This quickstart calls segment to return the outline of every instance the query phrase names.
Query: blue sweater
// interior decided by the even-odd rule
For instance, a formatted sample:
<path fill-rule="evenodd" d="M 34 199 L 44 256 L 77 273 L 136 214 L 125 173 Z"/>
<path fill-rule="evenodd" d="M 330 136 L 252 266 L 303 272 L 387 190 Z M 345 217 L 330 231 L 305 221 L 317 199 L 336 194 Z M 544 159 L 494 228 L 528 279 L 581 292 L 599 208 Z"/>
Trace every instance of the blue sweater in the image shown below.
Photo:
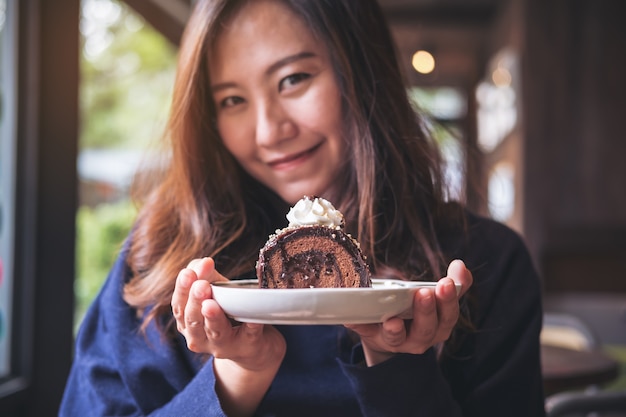
<path fill-rule="evenodd" d="M 275 379 L 257 411 L 256 416 L 317 417 L 383 416 L 388 417 L 419 416 L 464 417 L 544 417 L 539 341 L 542 316 L 540 282 L 521 239 L 508 228 L 486 219 L 470 218 L 469 237 L 456 232 L 440 238 L 444 249 L 451 257 L 463 259 L 475 278 L 469 294 L 472 304 L 471 319 L 475 329 L 461 335 L 459 348 L 437 360 L 432 349 L 421 355 L 402 354 L 374 367 L 363 367 L 363 351 L 343 326 L 276 326 L 286 338 L 287 353 Z M 225 416 L 215 392 L 215 380 L 211 358 L 205 361 L 187 349 L 183 338 L 166 342 L 153 326 L 144 336 L 137 330 L 140 324 L 135 311 L 122 300 L 121 293 L 129 273 L 123 249 L 102 289 L 87 313 L 77 338 L 75 356 L 59 415 L 76 417 L 93 416 Z"/>

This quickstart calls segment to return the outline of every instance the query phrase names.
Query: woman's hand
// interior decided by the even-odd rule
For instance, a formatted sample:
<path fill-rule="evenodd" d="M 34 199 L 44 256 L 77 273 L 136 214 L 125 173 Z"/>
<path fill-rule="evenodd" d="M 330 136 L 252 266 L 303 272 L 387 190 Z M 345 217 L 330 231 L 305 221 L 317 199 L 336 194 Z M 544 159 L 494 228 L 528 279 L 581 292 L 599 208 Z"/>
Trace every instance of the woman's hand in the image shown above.
<path fill-rule="evenodd" d="M 416 291 L 413 302 L 413 318 L 405 324 L 404 320 L 397 317 L 391 318 L 383 323 L 355 325 L 345 325 L 360 335 L 367 364 L 371 366 L 383 362 L 397 353 L 406 353 L 421 354 L 431 347 L 448 339 L 459 318 L 459 299 L 469 288 L 473 282 L 472 274 L 461 260 L 453 260 L 448 268 L 447 276 L 439 280 L 435 289 L 423 288 Z M 457 296 L 455 283 L 461 284 L 461 293 Z"/>
<path fill-rule="evenodd" d="M 234 326 L 213 298 L 211 282 L 228 280 L 215 269 L 215 264 L 212 258 L 194 259 L 178 274 L 171 304 L 178 330 L 185 338 L 189 349 L 195 352 L 209 354 L 214 357 L 214 369 L 217 381 L 216 389 L 227 415 L 252 415 L 271 383 L 285 355 L 286 345 L 284 338 L 274 327 L 260 324 L 244 323 Z"/>

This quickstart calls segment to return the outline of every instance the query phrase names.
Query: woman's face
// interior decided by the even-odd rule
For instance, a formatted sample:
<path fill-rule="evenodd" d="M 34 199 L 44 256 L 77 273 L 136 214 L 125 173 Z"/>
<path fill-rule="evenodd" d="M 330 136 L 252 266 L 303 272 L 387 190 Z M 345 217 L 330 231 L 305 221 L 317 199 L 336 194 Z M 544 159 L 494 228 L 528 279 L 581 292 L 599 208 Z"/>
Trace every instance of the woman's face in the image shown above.
<path fill-rule="evenodd" d="M 209 60 L 209 68 L 212 92 L 217 111 L 217 126 L 224 144 L 245 170 L 256 179 L 273 190 L 287 202 L 293 204 L 304 195 L 328 196 L 337 180 L 345 155 L 346 146 L 342 133 L 341 95 L 327 49 L 319 39 L 315 39 L 302 20 L 277 0 L 254 0 L 247 3 L 221 31 Z"/>

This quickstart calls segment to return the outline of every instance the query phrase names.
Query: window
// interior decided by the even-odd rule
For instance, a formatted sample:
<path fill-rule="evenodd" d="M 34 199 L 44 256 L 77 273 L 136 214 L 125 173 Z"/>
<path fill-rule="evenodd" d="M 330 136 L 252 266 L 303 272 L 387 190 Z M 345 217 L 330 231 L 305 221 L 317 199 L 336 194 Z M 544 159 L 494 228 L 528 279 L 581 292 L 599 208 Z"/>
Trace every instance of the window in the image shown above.
<path fill-rule="evenodd" d="M 148 152 L 161 135 L 167 117 L 176 62 L 176 48 L 138 14 L 123 2 L 115 0 L 82 0 L 80 25 L 82 45 L 80 63 L 81 74 L 80 101 L 82 126 L 80 134 L 77 166 L 79 182 L 79 208 L 77 214 L 76 259 L 76 279 L 74 287 L 76 300 L 75 327 L 77 331 L 84 314 L 106 278 L 121 244 L 129 231 L 135 216 L 135 209 L 129 199 L 129 189 L 134 175 L 139 167 L 149 167 Z"/>
<path fill-rule="evenodd" d="M 36 0 L 0 0 L 0 192 L 0 253 L 3 269 L 0 300 L 2 315 L 0 398 L 0 415 L 10 417 L 33 415 L 56 415 L 72 356 L 72 323 L 73 301 L 71 290 L 74 274 L 74 249 L 76 194 L 76 154 L 78 115 L 78 0 L 57 0 L 53 2 Z"/>
<path fill-rule="evenodd" d="M 491 217 L 519 231 L 523 230 L 521 181 L 520 177 L 521 169 L 522 136 L 519 130 L 519 93 L 520 89 L 519 60 L 516 51 L 510 48 L 505 48 L 494 55 L 487 68 L 487 74 L 477 87 L 475 93 L 477 108 L 477 144 L 484 157 L 484 166 L 487 173 L 487 210 Z"/>
<path fill-rule="evenodd" d="M 15 40 L 13 29 L 14 20 L 7 17 L 14 9 L 7 9 L 7 0 L 0 0 L 0 379 L 8 376 L 11 372 L 11 347 L 12 324 L 13 263 L 14 220 L 15 168 L 15 146 L 16 142 L 15 127 L 15 58 Z"/>
<path fill-rule="evenodd" d="M 409 91 L 409 96 L 414 105 L 428 116 L 429 127 L 438 144 L 444 159 L 444 176 L 447 186 L 448 199 L 463 201 L 466 191 L 465 187 L 466 153 L 465 137 L 462 127 L 462 123 L 467 113 L 467 97 L 460 89 L 443 86 L 430 88 L 413 87 Z"/>

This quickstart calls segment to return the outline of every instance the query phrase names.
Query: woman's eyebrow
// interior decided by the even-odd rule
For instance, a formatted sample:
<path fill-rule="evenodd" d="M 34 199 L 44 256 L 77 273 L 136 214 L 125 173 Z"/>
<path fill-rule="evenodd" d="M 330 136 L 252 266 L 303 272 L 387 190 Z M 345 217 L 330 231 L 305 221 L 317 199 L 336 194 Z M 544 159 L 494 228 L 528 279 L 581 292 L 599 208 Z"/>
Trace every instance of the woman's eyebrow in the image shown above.
<path fill-rule="evenodd" d="M 296 61 L 303 59 L 314 57 L 317 55 L 314 52 L 304 51 L 299 53 L 287 56 L 277 61 L 268 67 L 266 71 L 265 71 L 267 75 L 271 75 L 273 73 L 277 71 L 282 67 Z M 236 84 L 231 82 L 225 82 L 217 84 L 211 86 L 212 93 L 215 93 L 225 89 L 232 88 L 236 87 Z"/>
<path fill-rule="evenodd" d="M 274 63 L 266 70 L 266 74 L 269 75 L 276 71 L 280 68 L 292 62 L 307 58 L 311 58 L 317 55 L 312 52 L 304 51 L 299 53 L 291 55 L 281 59 Z"/>
<path fill-rule="evenodd" d="M 210 87 L 211 92 L 214 94 L 222 90 L 224 90 L 230 88 L 234 88 L 238 85 L 232 82 L 225 82 L 223 83 L 215 84 Z"/>

